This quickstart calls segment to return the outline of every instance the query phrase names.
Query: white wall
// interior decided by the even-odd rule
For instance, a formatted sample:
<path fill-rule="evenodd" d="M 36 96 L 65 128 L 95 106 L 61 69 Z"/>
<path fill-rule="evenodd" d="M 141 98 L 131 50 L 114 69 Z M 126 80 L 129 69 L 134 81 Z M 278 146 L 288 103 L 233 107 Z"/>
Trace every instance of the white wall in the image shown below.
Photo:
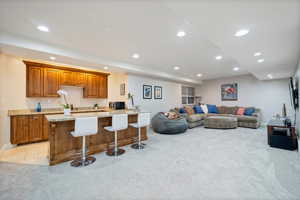
<path fill-rule="evenodd" d="M 251 75 L 242 75 L 244 76 L 239 76 L 228 78 L 219 79 L 203 81 L 199 91 L 204 103 L 220 105 L 235 106 L 253 106 L 261 109 L 263 116 L 263 121 L 266 122 L 272 118 L 277 113 L 281 114 L 283 102 L 287 107 L 287 114 L 292 117 L 294 115 L 291 107 L 289 90 L 288 79 L 261 81 L 257 79 Z M 225 84 L 227 83 L 238 83 L 238 101 L 221 101 L 221 84 Z"/>
<path fill-rule="evenodd" d="M 1 150 L 1 145 L 9 143 L 10 137 L 10 122 L 9 118 L 7 114 L 8 110 L 19 109 L 34 109 L 37 103 L 41 101 L 42 108 L 56 108 L 61 107 L 62 102 L 60 98 L 26 98 L 26 67 L 21 58 L 16 57 L 10 55 L 0 54 L 0 148 Z M 77 107 L 88 107 L 93 106 L 96 102 L 101 106 L 108 106 L 108 101 L 126 101 L 128 96 L 120 96 L 120 84 L 124 83 L 127 87 L 127 75 L 122 73 L 112 73 L 108 78 L 108 99 L 89 99 L 83 98 L 83 88 L 75 87 L 63 87 L 68 93 L 68 101 L 73 104 Z"/>
<path fill-rule="evenodd" d="M 151 112 L 152 116 L 159 112 L 165 112 L 170 110 L 171 108 L 178 107 L 181 105 L 181 84 L 165 81 L 154 79 L 146 77 L 134 75 L 128 75 L 128 92 L 134 95 L 134 101 L 135 105 L 139 105 L 142 110 Z M 154 88 L 152 88 L 152 99 L 143 99 L 143 84 L 155 86 L 160 86 L 162 87 L 162 91 L 163 97 L 160 101 L 160 99 L 154 99 Z"/>

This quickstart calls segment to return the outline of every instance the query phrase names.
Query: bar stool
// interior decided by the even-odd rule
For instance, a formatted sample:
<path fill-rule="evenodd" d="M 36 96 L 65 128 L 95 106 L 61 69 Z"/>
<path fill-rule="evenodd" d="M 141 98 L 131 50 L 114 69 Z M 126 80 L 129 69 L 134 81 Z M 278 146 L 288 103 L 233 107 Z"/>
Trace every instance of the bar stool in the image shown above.
<path fill-rule="evenodd" d="M 114 132 L 114 149 L 112 150 L 109 149 L 106 153 L 108 156 L 118 156 L 123 154 L 124 152 L 125 154 L 125 150 L 123 149 L 118 148 L 118 142 L 117 137 L 118 135 L 118 131 L 123 130 L 128 128 L 128 115 L 126 114 L 113 114 L 112 117 L 112 126 L 104 127 L 104 129 L 110 132 Z"/>
<path fill-rule="evenodd" d="M 86 136 L 93 135 L 98 133 L 98 118 L 96 117 L 81 117 L 79 118 L 75 118 L 75 129 L 72 133 L 71 131 L 72 136 L 77 137 L 82 137 L 82 157 L 74 160 L 71 162 L 71 166 L 76 167 L 81 167 L 86 166 L 95 162 L 96 158 L 95 158 L 91 156 L 86 156 Z"/>
<path fill-rule="evenodd" d="M 132 148 L 137 149 L 144 149 L 145 144 L 141 143 L 141 129 L 142 127 L 146 127 L 150 125 L 150 113 L 140 113 L 139 112 L 138 117 L 137 123 L 132 123 L 129 125 L 135 128 L 138 128 L 138 143 L 131 145 Z"/>

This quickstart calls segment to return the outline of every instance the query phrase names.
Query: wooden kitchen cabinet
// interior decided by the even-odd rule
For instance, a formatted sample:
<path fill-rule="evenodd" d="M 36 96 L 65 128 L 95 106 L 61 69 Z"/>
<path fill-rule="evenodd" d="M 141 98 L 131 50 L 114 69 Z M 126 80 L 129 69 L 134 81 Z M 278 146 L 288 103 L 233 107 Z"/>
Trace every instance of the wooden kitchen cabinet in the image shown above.
<path fill-rule="evenodd" d="M 43 68 L 39 67 L 40 66 L 29 65 L 27 66 L 26 75 L 26 85 L 27 83 L 26 92 L 26 97 L 41 97 L 43 94 Z"/>
<path fill-rule="evenodd" d="M 99 92 L 98 97 L 101 98 L 107 98 L 108 94 L 108 93 L 107 89 L 108 91 L 107 83 L 108 79 L 107 81 L 107 76 L 98 76 L 99 80 Z"/>
<path fill-rule="evenodd" d="M 100 72 L 90 71 L 72 68 L 53 66 L 48 64 L 38 63 L 27 61 L 23 61 L 26 65 L 26 97 L 60 97 L 57 93 L 61 85 L 70 86 L 76 86 L 83 87 L 83 98 L 107 98 L 108 92 L 108 85 L 107 78 L 109 74 Z"/>
<path fill-rule="evenodd" d="M 28 143 L 29 141 L 29 120 L 28 116 L 15 116 L 11 117 L 11 135 L 10 139 L 12 144 L 19 144 Z"/>
<path fill-rule="evenodd" d="M 97 75 L 93 74 L 86 74 L 86 85 L 84 89 L 84 97 L 87 98 L 98 98 L 99 94 L 99 79 Z"/>
<path fill-rule="evenodd" d="M 75 75 L 75 83 L 76 81 L 75 85 L 77 86 L 80 86 L 85 87 L 86 85 L 86 73 L 82 72 L 76 72 Z"/>
<path fill-rule="evenodd" d="M 57 91 L 60 89 L 60 70 L 51 68 L 45 68 L 44 71 L 44 89 L 43 96 L 46 97 L 58 97 Z"/>
<path fill-rule="evenodd" d="M 22 116 L 11 116 L 11 143 L 14 144 L 23 144 L 27 143 L 40 141 L 49 139 L 48 138 L 48 132 L 45 133 L 45 124 L 48 125 L 48 123 L 46 124 L 44 120 L 44 115 L 26 115 Z"/>
<path fill-rule="evenodd" d="M 29 119 L 28 118 L 29 127 L 29 131 L 28 135 L 30 142 L 40 141 L 43 140 L 43 122 L 44 116 L 42 115 L 33 115 L 28 117 Z"/>
<path fill-rule="evenodd" d="M 49 123 L 45 116 L 43 116 L 43 140 L 48 140 L 49 136 Z"/>
<path fill-rule="evenodd" d="M 60 85 L 75 85 L 75 76 L 76 72 L 69 71 L 65 70 L 62 70 L 60 73 Z"/>

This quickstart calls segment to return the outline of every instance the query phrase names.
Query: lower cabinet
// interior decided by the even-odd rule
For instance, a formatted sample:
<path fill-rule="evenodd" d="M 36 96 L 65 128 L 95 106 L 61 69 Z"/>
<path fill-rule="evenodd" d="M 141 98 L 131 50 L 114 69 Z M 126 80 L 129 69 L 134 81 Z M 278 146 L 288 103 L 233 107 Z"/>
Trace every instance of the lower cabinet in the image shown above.
<path fill-rule="evenodd" d="M 40 141 L 49 139 L 48 138 L 48 132 L 44 133 L 46 132 L 43 130 L 47 130 L 47 126 L 48 124 L 47 119 L 45 123 L 45 119 L 44 115 L 25 115 L 23 116 L 12 116 L 11 119 L 11 143 L 14 144 L 23 144 L 27 143 Z"/>

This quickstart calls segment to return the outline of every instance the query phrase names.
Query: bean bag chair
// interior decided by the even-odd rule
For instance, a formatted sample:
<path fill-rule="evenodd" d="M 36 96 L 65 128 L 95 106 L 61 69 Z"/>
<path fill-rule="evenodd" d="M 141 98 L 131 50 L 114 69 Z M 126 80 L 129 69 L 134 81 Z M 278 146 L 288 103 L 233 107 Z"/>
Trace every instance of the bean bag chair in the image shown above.
<path fill-rule="evenodd" d="M 177 134 L 185 132 L 188 128 L 188 125 L 186 119 L 181 117 L 176 119 L 171 119 L 173 120 L 168 119 L 164 114 L 164 113 L 159 112 L 161 113 L 158 113 L 153 117 L 151 122 L 153 130 L 158 133 L 163 134 Z"/>

